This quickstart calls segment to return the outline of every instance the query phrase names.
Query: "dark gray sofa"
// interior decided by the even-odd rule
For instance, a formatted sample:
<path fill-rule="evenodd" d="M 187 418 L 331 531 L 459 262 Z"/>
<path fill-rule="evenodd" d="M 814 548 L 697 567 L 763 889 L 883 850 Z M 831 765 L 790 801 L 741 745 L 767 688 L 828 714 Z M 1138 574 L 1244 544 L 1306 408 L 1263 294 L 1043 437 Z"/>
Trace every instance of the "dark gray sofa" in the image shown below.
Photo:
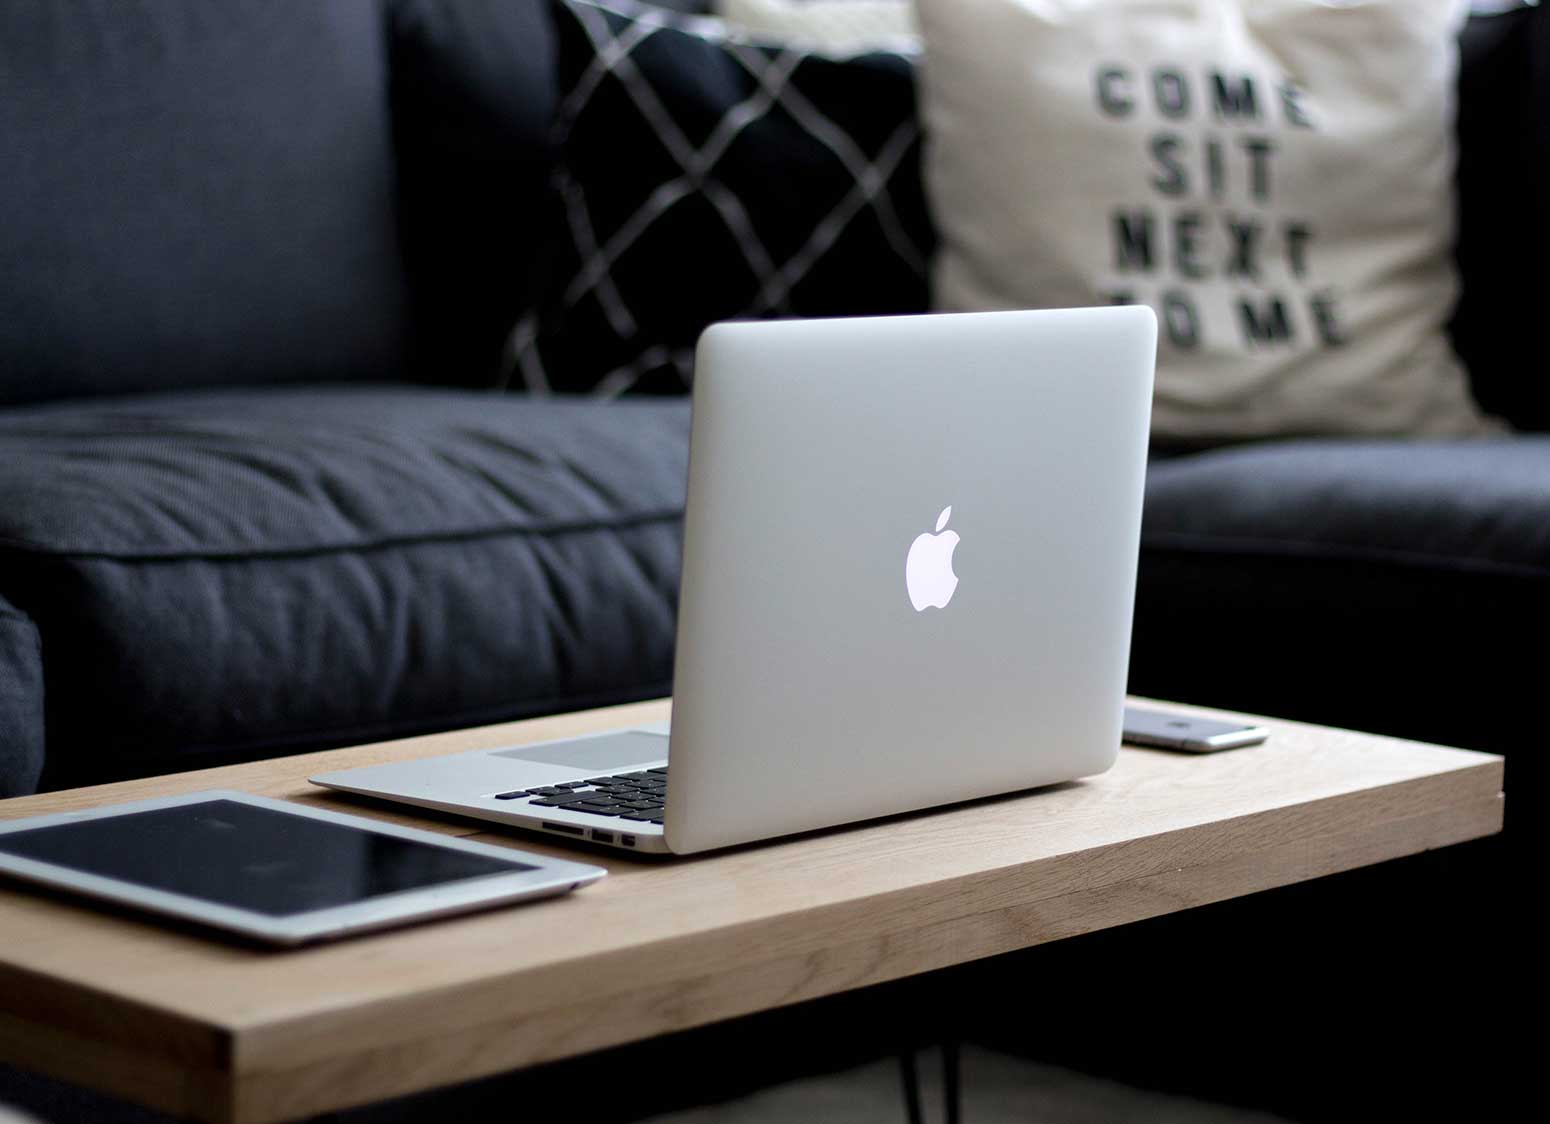
<path fill-rule="evenodd" d="M 540 401 L 494 389 L 504 335 L 541 286 L 550 225 L 548 120 L 555 100 L 550 29 L 541 0 L 340 0 L 304 5 L 196 0 L 0 0 L 0 797 L 661 695 L 669 691 L 688 413 L 683 400 Z M 1522 434 L 1471 444 L 1298 440 L 1203 450 L 1158 450 L 1149 477 L 1132 672 L 1136 692 L 1508 752 L 1513 840 L 1537 837 L 1537 642 L 1550 614 L 1550 438 Z M 1461 262 L 1466 285 L 1454 332 L 1482 403 L 1526 431 L 1550 428 L 1535 272 L 1550 251 L 1550 11 L 1529 10 L 1471 21 L 1461 82 Z M 1472 850 L 1466 881 L 1506 882 L 1500 846 Z M 1147 955 L 1192 955 L 1200 933 L 1150 930 Z M 1368 881 L 1343 898 L 1303 899 L 1312 917 L 1372 900 Z M 1281 918 L 1270 910 L 1237 928 L 1261 936 Z M 1435 867 L 1411 867 L 1415 885 L 1438 885 Z M 1496 931 L 1468 938 L 1496 951 Z M 1460 922 L 1432 940 L 1464 939 Z"/>
<path fill-rule="evenodd" d="M 555 404 L 492 391 L 503 336 L 543 283 L 554 83 L 550 18 L 537 0 L 348 0 L 281 11 L 269 5 L 77 1 L 0 7 L 0 133 L 9 161 L 0 183 L 0 793 L 11 794 L 644 697 L 668 691 L 687 409 L 681 401 Z M 1543 622 L 1550 454 L 1541 438 L 1521 436 L 1473 444 L 1281 442 L 1156 457 L 1149 487 L 1132 681 L 1136 691 L 1502 750 L 1521 739 L 1535 672 L 1513 642 Z M 1471 23 L 1461 86 L 1461 258 L 1466 284 L 1455 333 L 1484 405 L 1531 429 L 1550 422 L 1550 405 L 1525 266 L 1546 242 L 1546 13 L 1531 10 Z"/>
<path fill-rule="evenodd" d="M 541 402 L 490 391 L 503 340 L 547 233 L 548 117 L 554 101 L 546 10 L 537 2 L 402 3 L 356 0 L 293 6 L 165 0 L 138 6 L 76 1 L 0 7 L 0 139 L 9 169 L 0 180 L 0 796 L 660 695 L 669 688 L 687 421 L 685 401 Z"/>

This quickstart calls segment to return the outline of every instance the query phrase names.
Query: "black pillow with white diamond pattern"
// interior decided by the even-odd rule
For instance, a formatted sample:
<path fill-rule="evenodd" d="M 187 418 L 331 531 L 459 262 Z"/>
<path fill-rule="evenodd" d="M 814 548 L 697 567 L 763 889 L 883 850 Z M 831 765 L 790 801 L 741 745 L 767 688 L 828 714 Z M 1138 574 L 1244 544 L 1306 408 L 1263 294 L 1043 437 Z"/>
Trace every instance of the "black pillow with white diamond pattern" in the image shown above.
<path fill-rule="evenodd" d="M 690 383 L 694 342 L 706 324 L 729 318 L 884 314 L 924 311 L 928 304 L 927 257 L 931 235 L 921 186 L 912 61 L 904 55 L 880 52 L 842 58 L 739 38 L 714 21 L 683 17 L 619 1 L 605 7 L 577 0 L 554 0 L 559 46 L 561 165 L 558 180 L 565 222 L 551 289 L 541 308 L 517 326 L 512 337 L 513 381 L 535 392 L 680 392 Z"/>

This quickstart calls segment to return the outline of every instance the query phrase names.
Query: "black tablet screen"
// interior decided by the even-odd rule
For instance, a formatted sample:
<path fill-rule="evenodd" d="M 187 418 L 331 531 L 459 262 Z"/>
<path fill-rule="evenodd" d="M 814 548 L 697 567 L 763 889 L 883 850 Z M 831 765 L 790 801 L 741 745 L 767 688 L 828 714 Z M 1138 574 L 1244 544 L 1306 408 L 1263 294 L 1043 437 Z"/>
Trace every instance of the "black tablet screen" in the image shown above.
<path fill-rule="evenodd" d="M 1 834 L 1 852 L 273 916 L 283 916 L 349 904 L 384 895 L 486 875 L 534 870 L 532 864 L 500 860 L 229 800 L 217 800 Z"/>

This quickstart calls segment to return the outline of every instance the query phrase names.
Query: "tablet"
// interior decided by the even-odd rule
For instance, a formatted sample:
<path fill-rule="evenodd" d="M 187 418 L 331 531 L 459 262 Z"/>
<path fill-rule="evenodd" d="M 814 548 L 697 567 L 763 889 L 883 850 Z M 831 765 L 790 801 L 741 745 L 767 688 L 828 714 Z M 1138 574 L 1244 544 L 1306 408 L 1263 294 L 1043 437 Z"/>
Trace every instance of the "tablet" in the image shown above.
<path fill-rule="evenodd" d="M 296 944 L 569 891 L 605 875 L 602 869 L 233 791 L 208 791 L 71 812 L 0 822 L 0 873 L 282 944 Z"/>

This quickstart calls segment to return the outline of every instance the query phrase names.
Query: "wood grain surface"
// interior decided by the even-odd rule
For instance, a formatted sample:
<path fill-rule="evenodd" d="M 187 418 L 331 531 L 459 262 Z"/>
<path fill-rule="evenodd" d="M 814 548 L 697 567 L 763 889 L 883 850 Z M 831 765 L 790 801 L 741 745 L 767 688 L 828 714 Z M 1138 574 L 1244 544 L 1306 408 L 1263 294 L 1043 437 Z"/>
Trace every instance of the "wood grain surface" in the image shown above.
<path fill-rule="evenodd" d="M 358 1105 L 885 981 L 1407 855 L 1499 831 L 1503 807 L 1500 757 L 1267 719 L 1272 740 L 1258 747 L 1204 756 L 1125 748 L 1112 772 L 1089 780 L 689 859 L 650 860 L 572 848 L 482 824 L 328 794 L 305 783 L 310 773 L 488 746 L 516 744 L 668 717 L 662 701 L 0 802 L 0 819 L 224 786 L 605 865 L 611 877 L 567 897 L 293 951 L 263 950 L 7 883 L 0 886 L 0 1058 L 191 1118 L 263 1124 Z"/>

